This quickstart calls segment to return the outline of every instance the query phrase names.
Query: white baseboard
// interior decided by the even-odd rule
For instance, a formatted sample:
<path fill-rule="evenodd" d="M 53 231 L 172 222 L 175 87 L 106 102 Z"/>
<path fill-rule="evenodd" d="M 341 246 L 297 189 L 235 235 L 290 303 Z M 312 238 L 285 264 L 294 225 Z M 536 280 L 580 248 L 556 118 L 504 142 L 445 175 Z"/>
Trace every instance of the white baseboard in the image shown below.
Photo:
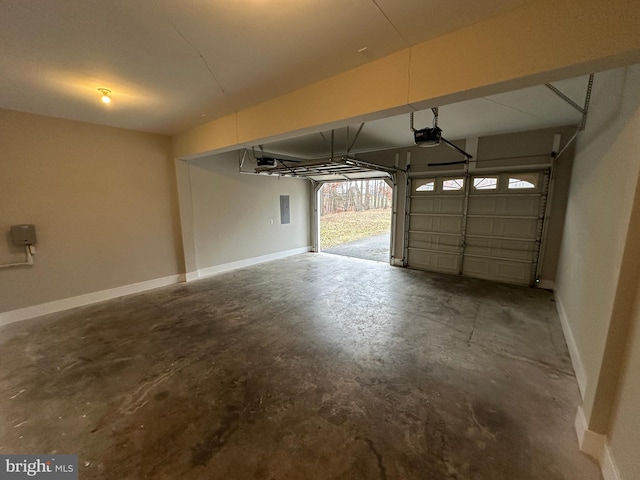
<path fill-rule="evenodd" d="M 575 421 L 575 428 L 578 439 L 580 450 L 595 459 L 601 464 L 604 457 L 604 453 L 606 441 L 606 437 L 604 435 L 588 430 L 588 426 L 582 406 L 579 406 L 577 410 Z"/>
<path fill-rule="evenodd" d="M 555 298 L 556 307 L 563 331 L 565 339 L 569 352 L 577 382 L 583 399 L 586 391 L 586 374 L 577 345 L 570 326 L 568 317 L 559 296 L 556 291 Z"/>
<path fill-rule="evenodd" d="M 622 478 L 616 466 L 612 456 L 611 451 L 608 444 L 605 446 L 603 459 L 601 463 L 601 469 L 603 476 L 603 480 L 621 480 Z"/>
<path fill-rule="evenodd" d="M 309 246 L 284 251 L 237 261 L 200 269 L 198 271 L 198 278 L 202 278 L 242 268 L 262 263 L 308 252 L 313 248 Z"/>
<path fill-rule="evenodd" d="M 185 276 L 186 282 L 189 282 L 198 279 L 199 277 L 198 271 L 194 271 L 196 272 L 187 272 Z"/>
<path fill-rule="evenodd" d="M 390 262 L 392 266 L 404 266 L 402 259 L 400 259 L 393 257 Z"/>
<path fill-rule="evenodd" d="M 186 281 L 184 274 L 179 274 L 123 286 L 59 300 L 5 312 L 0 313 L 0 325 L 3 325 L 44 315 L 54 313 L 111 299 L 145 291 Z"/>
<path fill-rule="evenodd" d="M 575 422 L 575 427 L 578 440 L 581 451 L 597 460 L 603 475 L 603 480 L 622 480 L 617 468 L 605 435 L 599 434 L 589 430 L 584 412 L 581 406 L 577 410 Z"/>

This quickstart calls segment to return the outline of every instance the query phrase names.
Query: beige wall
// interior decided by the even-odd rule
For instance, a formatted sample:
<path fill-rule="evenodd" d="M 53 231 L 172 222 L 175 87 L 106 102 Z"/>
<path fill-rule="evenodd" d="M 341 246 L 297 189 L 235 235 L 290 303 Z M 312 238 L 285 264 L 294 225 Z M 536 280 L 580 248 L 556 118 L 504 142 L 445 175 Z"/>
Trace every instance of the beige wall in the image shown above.
<path fill-rule="evenodd" d="M 570 190 L 556 287 L 558 300 L 569 324 L 571 335 L 576 347 L 578 358 L 574 360 L 585 403 L 585 412 L 589 418 L 594 399 L 618 282 L 636 184 L 640 167 L 640 152 L 637 147 L 638 130 L 634 128 L 639 114 L 638 91 L 640 85 L 637 66 L 596 75 L 588 124 L 586 129 L 578 139 Z"/>
<path fill-rule="evenodd" d="M 13 263 L 24 259 L 23 249 L 12 246 L 5 234 L 12 224 L 32 223 L 36 226 L 38 241 L 34 267 L 0 269 L 0 313 L 89 293 L 177 274 L 183 271 L 173 164 L 170 155 L 170 141 L 167 137 L 5 110 L 0 111 L 0 263 Z"/>
<path fill-rule="evenodd" d="M 310 243 L 310 184 L 307 180 L 242 174 L 238 172 L 239 151 L 223 154 L 192 161 L 189 165 L 189 178 L 192 207 L 192 230 L 196 269 L 201 270 L 226 264 L 308 247 Z M 290 195 L 291 224 L 280 224 L 280 195 Z"/>
<path fill-rule="evenodd" d="M 596 391 L 591 414 L 590 428 L 596 431 L 604 430 L 611 462 L 617 469 L 621 480 L 640 478 L 640 461 L 638 454 L 640 445 L 640 241 L 640 176 L 636 185 L 619 278 Z M 623 98 L 623 118 L 629 118 L 619 137 L 623 145 L 629 148 L 628 154 L 634 156 L 640 162 L 640 72 L 640 65 L 629 69 L 625 81 L 625 94 Z"/>
<path fill-rule="evenodd" d="M 640 415 L 640 375 L 637 292 L 640 287 L 640 182 L 640 64 L 596 75 L 588 124 L 577 143 L 556 285 L 556 298 L 583 398 L 582 408 L 589 431 L 600 435 L 606 445 L 609 458 L 618 467 L 621 480 L 636 479 L 640 473 L 637 456 L 640 437 L 638 419 Z M 582 445 L 591 453 L 598 456 L 592 445 Z M 604 465 L 608 465 L 606 454 Z"/>
<path fill-rule="evenodd" d="M 632 327 L 629 332 L 628 339 L 628 346 L 624 361 L 622 374 L 619 381 L 619 388 L 615 407 L 609 432 L 609 446 L 613 460 L 620 472 L 621 480 L 631 480 L 640 478 L 640 460 L 638 456 L 640 449 L 640 302 L 640 295 L 637 295 Z"/>

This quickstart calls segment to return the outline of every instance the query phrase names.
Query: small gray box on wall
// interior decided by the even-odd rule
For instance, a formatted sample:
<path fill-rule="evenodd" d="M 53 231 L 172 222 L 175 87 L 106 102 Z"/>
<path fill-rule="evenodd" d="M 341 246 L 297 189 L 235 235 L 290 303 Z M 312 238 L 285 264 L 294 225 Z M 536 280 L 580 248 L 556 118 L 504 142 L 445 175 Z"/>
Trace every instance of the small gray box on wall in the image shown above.
<path fill-rule="evenodd" d="M 290 224 L 290 199 L 289 195 L 280 195 L 280 206 L 281 224 Z"/>
<path fill-rule="evenodd" d="M 35 226 L 32 224 L 24 224 L 22 225 L 17 225 L 11 226 L 10 230 L 12 239 L 15 245 L 36 245 L 36 239 Z"/>

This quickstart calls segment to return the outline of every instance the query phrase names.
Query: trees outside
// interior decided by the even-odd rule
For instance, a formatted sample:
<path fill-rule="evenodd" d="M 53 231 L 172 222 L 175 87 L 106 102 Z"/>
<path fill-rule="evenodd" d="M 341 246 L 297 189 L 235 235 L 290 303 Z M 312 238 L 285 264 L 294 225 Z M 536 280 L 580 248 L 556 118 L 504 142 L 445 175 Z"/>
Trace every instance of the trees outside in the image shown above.
<path fill-rule="evenodd" d="M 391 212 L 393 191 L 383 179 L 370 179 L 368 180 L 356 180 L 328 183 L 324 184 L 320 192 L 320 244 L 321 250 L 352 241 L 379 235 L 389 231 L 391 224 Z"/>
<path fill-rule="evenodd" d="M 324 184 L 321 190 L 321 215 L 339 213 L 351 211 L 360 212 L 375 209 L 387 209 L 391 207 L 393 194 L 392 189 L 384 180 L 378 179 L 370 179 L 368 180 L 354 180 L 339 182 L 328 183 Z"/>

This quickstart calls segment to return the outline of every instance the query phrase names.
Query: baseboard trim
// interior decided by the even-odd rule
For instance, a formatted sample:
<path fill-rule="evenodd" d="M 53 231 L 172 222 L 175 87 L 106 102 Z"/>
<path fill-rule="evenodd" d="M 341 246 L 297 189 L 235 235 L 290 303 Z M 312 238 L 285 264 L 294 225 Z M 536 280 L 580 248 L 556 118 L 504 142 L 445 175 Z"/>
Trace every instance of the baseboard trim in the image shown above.
<path fill-rule="evenodd" d="M 0 313 L 0 326 L 37 317 L 99 302 L 174 284 L 183 282 L 187 279 L 184 274 L 178 274 L 114 288 L 59 300 L 5 312 Z"/>
<path fill-rule="evenodd" d="M 605 436 L 589 430 L 585 415 L 582 406 L 578 406 L 574 425 L 578 439 L 579 447 L 581 451 L 597 460 L 600 465 L 604 457 L 606 438 Z"/>
<path fill-rule="evenodd" d="M 586 388 L 586 375 L 579 350 L 570 326 L 568 317 L 564 308 L 560 296 L 555 292 L 555 299 L 556 307 L 572 363 L 573 368 L 582 398 L 584 399 Z"/>
<path fill-rule="evenodd" d="M 589 430 L 584 412 L 581 406 L 577 410 L 575 422 L 575 427 L 579 445 L 581 451 L 595 459 L 599 464 L 604 480 L 621 480 L 620 474 L 613 458 L 611 450 L 607 442 L 606 436 Z"/>
<path fill-rule="evenodd" d="M 238 269 L 258 264 L 280 259 L 304 253 L 307 253 L 311 251 L 312 247 L 308 246 L 274 253 L 223 264 L 197 270 L 198 278 L 203 278 Z"/>
<path fill-rule="evenodd" d="M 621 476 L 616 466 L 612 456 L 611 451 L 608 444 L 605 446 L 603 459 L 601 463 L 601 469 L 603 476 L 603 480 L 621 480 Z"/>
<path fill-rule="evenodd" d="M 187 272 L 185 276 L 186 282 L 191 282 L 189 281 L 197 280 L 199 277 L 198 271 L 194 271 L 196 272 Z"/>

